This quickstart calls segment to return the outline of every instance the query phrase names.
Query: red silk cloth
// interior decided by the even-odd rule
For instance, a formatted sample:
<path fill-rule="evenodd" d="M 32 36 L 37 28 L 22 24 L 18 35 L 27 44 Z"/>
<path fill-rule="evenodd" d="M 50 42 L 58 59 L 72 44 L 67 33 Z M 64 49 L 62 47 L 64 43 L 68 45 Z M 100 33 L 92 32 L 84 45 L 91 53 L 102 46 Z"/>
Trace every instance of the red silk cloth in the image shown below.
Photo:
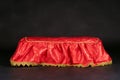
<path fill-rule="evenodd" d="M 70 66 L 79 65 L 85 67 L 89 65 L 94 66 L 109 64 L 113 61 L 112 60 L 108 53 L 105 50 L 102 44 L 102 42 L 99 38 L 93 37 L 24 37 L 19 41 L 18 46 L 15 52 L 12 56 L 10 60 L 12 65 L 14 66 L 17 65 L 33 65 L 33 66 L 46 64 L 47 65 L 66 65 Z"/>

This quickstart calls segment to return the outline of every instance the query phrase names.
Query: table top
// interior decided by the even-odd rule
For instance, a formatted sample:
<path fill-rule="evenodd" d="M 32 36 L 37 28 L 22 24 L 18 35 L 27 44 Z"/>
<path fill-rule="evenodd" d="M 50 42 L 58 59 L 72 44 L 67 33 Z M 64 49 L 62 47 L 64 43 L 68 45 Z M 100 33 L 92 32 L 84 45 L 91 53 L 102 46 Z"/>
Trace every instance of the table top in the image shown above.
<path fill-rule="evenodd" d="M 25 40 L 29 42 L 58 42 L 56 43 L 61 42 L 70 43 L 74 42 L 75 44 L 75 42 L 84 43 L 95 43 L 99 41 L 100 41 L 100 39 L 96 37 L 88 37 L 85 36 L 81 37 L 25 37 L 21 39 L 24 40 Z"/>

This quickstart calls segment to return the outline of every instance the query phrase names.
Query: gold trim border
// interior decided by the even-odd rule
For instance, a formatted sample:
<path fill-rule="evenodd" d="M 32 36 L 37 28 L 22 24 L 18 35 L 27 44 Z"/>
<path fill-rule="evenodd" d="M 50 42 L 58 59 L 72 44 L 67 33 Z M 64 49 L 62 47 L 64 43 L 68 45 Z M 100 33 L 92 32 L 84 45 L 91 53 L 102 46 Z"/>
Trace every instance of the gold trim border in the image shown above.
<path fill-rule="evenodd" d="M 85 66 L 81 64 L 72 64 L 74 65 L 66 64 L 54 64 L 42 63 L 38 64 L 33 62 L 18 62 L 10 60 L 11 66 L 19 66 L 17 67 L 21 66 L 25 67 L 23 66 L 29 66 L 27 67 L 32 66 L 40 66 L 38 65 L 46 66 L 50 66 L 63 67 L 71 66 L 78 67 L 89 67 L 89 66 L 93 67 L 100 66 L 111 65 L 112 64 L 112 60 L 108 62 L 102 62 L 97 64 L 91 63 L 86 66 Z"/>

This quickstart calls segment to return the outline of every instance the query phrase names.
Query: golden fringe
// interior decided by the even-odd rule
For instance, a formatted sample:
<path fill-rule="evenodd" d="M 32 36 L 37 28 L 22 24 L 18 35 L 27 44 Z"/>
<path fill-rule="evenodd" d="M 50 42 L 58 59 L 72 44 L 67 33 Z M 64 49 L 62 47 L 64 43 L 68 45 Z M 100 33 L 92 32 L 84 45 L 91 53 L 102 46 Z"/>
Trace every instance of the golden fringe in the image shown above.
<path fill-rule="evenodd" d="M 31 62 L 33 63 L 27 62 L 17 62 L 10 60 L 11 66 L 24 66 L 22 67 L 26 66 L 30 67 L 28 66 L 36 66 L 40 65 L 45 66 L 51 66 L 64 67 L 68 66 L 81 67 L 87 67 L 91 66 L 92 67 L 99 66 L 103 66 L 112 64 L 112 61 L 99 63 L 97 64 L 91 63 L 86 66 L 85 66 L 81 64 L 74 64 L 76 65 L 72 64 L 74 65 L 66 64 L 53 64 L 43 63 L 39 64 L 35 63 Z"/>

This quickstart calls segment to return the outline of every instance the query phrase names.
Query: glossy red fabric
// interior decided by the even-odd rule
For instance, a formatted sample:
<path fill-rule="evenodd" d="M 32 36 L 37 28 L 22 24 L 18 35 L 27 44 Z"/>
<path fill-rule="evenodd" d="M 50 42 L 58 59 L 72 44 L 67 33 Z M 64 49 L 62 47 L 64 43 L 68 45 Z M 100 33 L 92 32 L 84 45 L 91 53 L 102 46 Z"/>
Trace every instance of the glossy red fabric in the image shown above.
<path fill-rule="evenodd" d="M 59 64 L 75 65 L 79 65 L 86 66 L 92 63 L 93 63 L 95 67 L 97 65 L 104 62 L 108 62 L 112 61 L 111 57 L 109 55 L 105 50 L 100 39 L 95 37 L 24 37 L 19 41 L 18 46 L 15 52 L 12 56 L 10 60 L 13 62 L 23 63 L 22 62 L 34 63 L 38 64 L 38 65 L 42 63 L 51 64 L 55 64 L 55 65 Z"/>

